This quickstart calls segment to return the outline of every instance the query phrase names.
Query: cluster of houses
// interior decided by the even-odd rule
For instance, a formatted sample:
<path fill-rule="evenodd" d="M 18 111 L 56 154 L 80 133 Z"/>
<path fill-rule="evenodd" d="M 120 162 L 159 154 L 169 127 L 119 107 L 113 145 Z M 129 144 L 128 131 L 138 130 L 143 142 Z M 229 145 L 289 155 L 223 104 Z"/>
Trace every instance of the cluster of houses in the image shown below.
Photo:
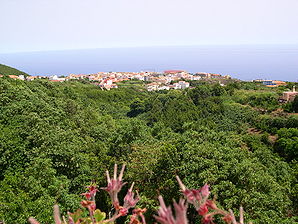
<path fill-rule="evenodd" d="M 279 102 L 283 103 L 290 102 L 294 101 L 295 97 L 298 96 L 298 92 L 296 91 L 295 86 L 294 86 L 292 90 L 293 91 L 289 91 L 283 92 L 282 96 L 279 98 Z M 287 85 L 287 83 L 283 81 L 275 80 L 270 80 L 256 79 L 258 80 L 253 80 L 253 82 L 260 83 L 261 83 L 267 87 L 274 87 L 283 86 Z"/>
<path fill-rule="evenodd" d="M 160 83 L 154 82 L 147 84 L 147 90 L 150 91 L 166 90 L 175 89 L 185 89 L 190 87 L 190 86 L 189 82 L 183 81 L 179 81 L 177 82 L 172 84 L 164 83 Z"/>
<path fill-rule="evenodd" d="M 257 80 L 253 80 L 253 82 L 260 83 L 261 83 L 267 87 L 275 87 L 287 85 L 287 83 L 283 81 L 277 80 L 271 80 L 255 79 Z"/>
<path fill-rule="evenodd" d="M 223 76 L 218 74 L 206 73 L 199 73 L 191 74 L 186 71 L 182 70 L 168 70 L 163 72 L 147 72 L 149 71 L 141 72 L 101 72 L 94 74 L 71 74 L 65 77 L 55 75 L 49 76 L 8 76 L 11 78 L 25 80 L 30 81 L 36 79 L 47 79 L 52 82 L 62 82 L 72 80 L 89 80 L 93 84 L 100 87 L 100 88 L 109 90 L 114 88 L 118 88 L 117 83 L 122 81 L 131 80 L 135 79 L 147 82 L 149 83 L 146 86 L 147 90 L 151 91 L 162 90 L 177 89 L 181 89 L 190 88 L 190 83 L 181 80 L 221 79 L 230 79 L 230 76 Z"/>
<path fill-rule="evenodd" d="M 151 81 L 151 83 L 147 84 L 147 90 L 150 91 L 164 90 L 175 89 L 181 89 L 190 88 L 190 83 L 182 80 L 196 80 L 217 79 L 231 79 L 231 77 L 227 75 L 228 76 L 223 76 L 218 74 L 204 73 L 203 72 L 199 73 L 191 74 L 185 71 L 181 70 L 167 70 L 162 73 L 158 73 L 148 77 L 147 78 L 148 81 Z"/>
<path fill-rule="evenodd" d="M 189 82 L 183 80 L 210 80 L 208 79 L 225 80 L 232 78 L 229 76 L 223 76 L 219 74 L 205 73 L 204 72 L 191 74 L 185 71 L 181 70 L 168 70 L 163 72 L 101 72 L 94 74 L 71 74 L 65 77 L 56 75 L 50 76 L 40 76 L 8 75 L 8 77 L 14 79 L 30 81 L 36 79 L 47 79 L 52 82 L 62 82 L 72 80 L 89 80 L 93 84 L 103 89 L 109 90 L 114 88 L 118 88 L 117 83 L 123 81 L 134 80 L 134 79 L 143 81 L 147 82 L 146 87 L 148 91 L 168 90 L 173 89 L 182 89 L 191 88 Z M 274 87 L 286 85 L 287 83 L 283 81 L 273 80 L 265 80 L 259 79 L 257 80 L 253 80 L 253 82 L 261 83 L 268 87 Z M 294 86 L 292 91 L 284 92 L 281 98 L 280 97 L 280 102 L 289 102 L 293 101 L 298 94 Z M 0 78 L 4 76 L 0 74 Z"/>
<path fill-rule="evenodd" d="M 16 75 L 8 75 L 9 78 L 21 80 L 26 80 L 26 77 L 23 75 L 18 75 L 20 76 Z M 5 76 L 1 74 L 0 73 L 0 78 Z"/>

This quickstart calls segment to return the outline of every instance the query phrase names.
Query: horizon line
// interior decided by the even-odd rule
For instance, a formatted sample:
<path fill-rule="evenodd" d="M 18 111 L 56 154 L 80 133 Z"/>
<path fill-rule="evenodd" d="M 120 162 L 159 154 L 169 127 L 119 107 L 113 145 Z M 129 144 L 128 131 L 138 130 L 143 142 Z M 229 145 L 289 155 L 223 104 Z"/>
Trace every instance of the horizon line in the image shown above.
<path fill-rule="evenodd" d="M 0 52 L 0 55 L 11 54 L 21 54 L 32 53 L 53 52 L 72 51 L 89 50 L 110 49 L 128 49 L 143 48 L 170 47 L 202 47 L 223 46 L 298 46 L 298 43 L 289 43 L 291 44 L 281 43 L 276 44 L 268 43 L 258 43 L 256 44 L 202 44 L 182 45 L 150 45 L 130 46 L 114 46 L 104 47 L 84 48 L 68 48 L 64 49 L 46 50 L 41 50 L 25 51 L 5 52 Z"/>

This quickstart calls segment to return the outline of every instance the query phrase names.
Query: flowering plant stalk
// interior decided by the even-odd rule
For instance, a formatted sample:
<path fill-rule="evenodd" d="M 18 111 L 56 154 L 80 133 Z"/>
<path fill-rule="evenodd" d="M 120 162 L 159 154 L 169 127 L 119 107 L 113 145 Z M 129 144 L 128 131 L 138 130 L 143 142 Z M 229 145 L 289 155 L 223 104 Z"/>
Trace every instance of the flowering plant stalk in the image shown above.
<path fill-rule="evenodd" d="M 107 186 L 100 188 L 108 192 L 113 206 L 114 214 L 107 218 L 105 213 L 96 208 L 95 197 L 98 190 L 96 185 L 92 184 L 87 187 L 88 191 L 84 193 L 85 199 L 81 201 L 81 206 L 89 211 L 89 217 L 82 217 L 82 210 L 78 209 L 75 213 L 68 213 L 67 219 L 63 216 L 61 220 L 58 204 L 54 206 L 54 218 L 55 224 L 113 224 L 118 218 L 129 215 L 129 210 L 133 208 L 129 223 L 130 224 L 146 224 L 144 213 L 146 212 L 146 208 L 134 208 L 140 199 L 138 192 L 133 193 L 134 182 L 128 190 L 123 200 L 123 204 L 120 205 L 118 194 L 126 183 L 122 180 L 125 168 L 125 164 L 122 167 L 118 177 L 117 172 L 118 168 L 116 163 L 112 180 L 110 177 L 109 171 L 106 171 L 107 182 Z M 203 224 L 215 224 L 214 216 L 221 215 L 224 222 L 228 224 L 244 224 L 244 214 L 243 209 L 241 206 L 239 214 L 240 214 L 239 223 L 236 219 L 232 210 L 226 211 L 218 208 L 214 199 L 212 200 L 208 199 L 210 194 L 209 185 L 205 184 L 201 189 L 188 189 L 183 183 L 180 178 L 176 176 L 177 180 L 185 199 L 180 199 L 178 203 L 174 201 L 173 205 L 174 207 L 175 215 L 174 216 L 171 206 L 167 207 L 162 196 L 158 197 L 160 205 L 156 216 L 154 216 L 158 223 L 163 224 L 188 224 L 187 214 L 188 204 L 192 204 L 195 208 L 198 214 L 202 217 L 201 222 Z M 40 224 L 37 220 L 32 217 L 28 219 L 31 224 Z M 247 224 L 252 224 L 251 222 Z"/>
<path fill-rule="evenodd" d="M 59 206 L 57 205 L 54 206 L 54 218 L 55 224 L 111 224 L 115 222 L 120 217 L 128 215 L 130 209 L 135 207 L 139 200 L 139 196 L 136 191 L 136 197 L 133 191 L 134 182 L 132 184 L 123 200 L 123 205 L 120 205 L 118 197 L 118 194 L 126 183 L 123 183 L 123 174 L 125 169 L 125 165 L 123 165 L 118 177 L 117 174 L 117 164 L 115 164 L 114 169 L 114 174 L 112 179 L 111 179 L 108 171 L 106 171 L 107 181 L 107 187 L 100 188 L 110 193 L 109 194 L 115 211 L 112 217 L 106 218 L 106 213 L 102 212 L 98 209 L 96 209 L 95 197 L 98 190 L 96 185 L 92 184 L 86 188 L 89 190 L 81 195 L 85 195 L 85 199 L 81 201 L 81 206 L 89 211 L 89 217 L 82 217 L 82 210 L 78 209 L 75 213 L 68 213 L 68 217 L 66 219 L 63 215 L 62 220 L 60 215 Z M 146 212 L 146 209 L 135 208 L 132 212 L 129 224 L 146 224 L 145 219 L 143 213 Z M 32 224 L 40 224 L 35 218 L 31 217 L 30 216 L 29 221 Z"/>
<path fill-rule="evenodd" d="M 193 189 L 191 190 L 185 187 L 185 186 L 178 176 L 176 176 L 179 185 L 183 194 L 186 199 L 180 199 L 179 203 L 174 202 L 175 217 L 173 216 L 171 207 L 166 207 L 162 196 L 159 196 L 160 207 L 158 211 L 158 216 L 154 216 L 158 222 L 162 224 L 188 224 L 187 213 L 187 203 L 192 204 L 195 208 L 197 212 L 202 217 L 201 224 L 215 224 L 214 217 L 216 215 L 221 215 L 224 222 L 228 224 L 244 224 L 244 215 L 243 209 L 244 208 L 240 207 L 240 218 L 238 223 L 236 219 L 232 210 L 228 212 L 217 207 L 215 200 L 209 200 L 208 198 L 210 194 L 209 187 L 206 183 L 201 189 Z"/>

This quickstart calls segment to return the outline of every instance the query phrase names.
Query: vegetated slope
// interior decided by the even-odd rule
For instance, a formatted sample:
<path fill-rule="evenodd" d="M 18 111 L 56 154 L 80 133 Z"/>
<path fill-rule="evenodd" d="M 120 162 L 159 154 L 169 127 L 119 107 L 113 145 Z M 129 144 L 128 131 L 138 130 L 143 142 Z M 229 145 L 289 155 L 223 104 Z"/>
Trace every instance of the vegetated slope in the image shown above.
<path fill-rule="evenodd" d="M 28 75 L 28 74 L 24 72 L 6 65 L 0 64 L 0 74 L 5 75 Z"/>
<path fill-rule="evenodd" d="M 29 82 L 7 79 L 2 79 L 0 83 L 0 219 L 10 223 L 26 223 L 28 216 L 33 216 L 44 223 L 50 223 L 52 218 L 52 205 L 58 202 L 63 212 L 77 210 L 79 201 L 79 195 L 91 181 L 96 181 L 99 186 L 105 186 L 104 170 L 112 167 L 115 162 L 128 164 L 124 179 L 130 182 L 134 181 L 142 199 L 140 206 L 148 208 L 147 216 L 148 223 L 152 223 L 151 216 L 157 203 L 157 195 L 162 194 L 168 204 L 181 196 L 174 175 L 179 175 L 188 188 L 197 188 L 206 183 L 210 185 L 220 205 L 228 209 L 238 210 L 240 204 L 246 209 L 246 219 L 256 223 L 295 223 L 297 204 L 297 166 L 293 160 L 296 155 L 295 144 L 297 119 L 284 117 L 280 119 L 262 116 L 247 103 L 247 96 L 241 92 L 242 86 L 230 85 L 223 87 L 219 85 L 200 85 L 193 89 L 182 91 L 147 92 L 132 88 L 122 88 L 104 91 L 95 86 L 78 82 L 53 83 L 46 80 L 36 80 Z M 260 106 L 271 108 L 275 105 L 270 94 L 259 95 L 249 100 L 253 107 Z M 97 197 L 98 207 L 103 211 L 108 211 L 110 206 L 105 193 L 98 192 Z M 276 146 L 269 142 L 265 131 L 276 133 L 281 136 Z M 264 130 L 263 134 L 254 135 L 246 132 L 249 127 L 255 127 Z M 191 223 L 200 223 L 189 213 Z M 269 100 L 264 105 L 259 99 Z"/>

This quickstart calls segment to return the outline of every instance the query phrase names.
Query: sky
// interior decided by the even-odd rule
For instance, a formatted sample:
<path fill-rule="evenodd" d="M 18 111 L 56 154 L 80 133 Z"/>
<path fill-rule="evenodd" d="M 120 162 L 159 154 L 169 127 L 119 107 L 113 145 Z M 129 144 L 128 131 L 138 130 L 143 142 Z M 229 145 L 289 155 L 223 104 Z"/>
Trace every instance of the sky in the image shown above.
<path fill-rule="evenodd" d="M 298 44 L 298 0 L 292 0 L 166 0 L 25 0 L 0 0 L 0 53 L 41 51 L 120 47 L 157 46 L 214 45 L 277 44 Z"/>

